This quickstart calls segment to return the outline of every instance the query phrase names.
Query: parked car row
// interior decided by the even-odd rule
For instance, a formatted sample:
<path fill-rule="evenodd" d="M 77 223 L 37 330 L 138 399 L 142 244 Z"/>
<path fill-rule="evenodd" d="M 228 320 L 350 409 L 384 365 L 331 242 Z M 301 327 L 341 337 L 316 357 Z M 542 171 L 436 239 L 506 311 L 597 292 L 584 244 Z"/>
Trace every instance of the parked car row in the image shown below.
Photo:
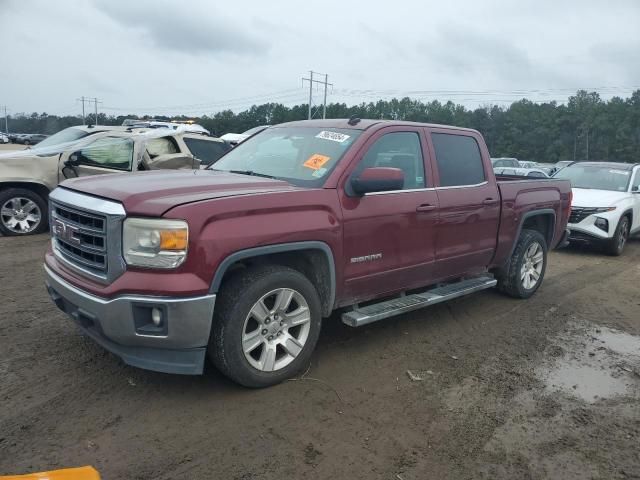
<path fill-rule="evenodd" d="M 551 178 L 537 164 L 490 158 L 482 136 L 474 130 L 397 121 L 351 120 L 302 121 L 268 127 L 231 146 L 226 141 L 172 126 L 72 127 L 49 138 L 34 148 L 0 160 L 7 178 L 0 178 L 0 231 L 10 235 L 24 235 L 43 230 L 50 221 L 52 242 L 45 259 L 46 285 L 52 300 L 90 337 L 130 365 L 168 373 L 201 374 L 207 355 L 220 371 L 243 386 L 264 387 L 290 378 L 306 365 L 317 341 L 322 320 L 339 309 L 343 323 L 356 327 L 495 286 L 515 298 L 529 298 L 540 287 L 546 271 L 548 250 L 574 242 L 600 242 L 611 255 L 620 255 L 630 235 L 640 232 L 640 166 L 597 162 L 574 162 Z M 127 173 L 117 178 L 96 173 Z"/>
<path fill-rule="evenodd" d="M 497 158 L 491 158 L 492 165 L 495 173 L 503 175 L 529 176 L 540 177 L 550 177 L 568 165 L 572 164 L 574 161 L 561 161 L 554 164 L 546 163 L 541 163 L 530 161 L 521 161 L 516 158 L 508 157 L 499 157 Z"/>
<path fill-rule="evenodd" d="M 48 137 L 48 135 L 38 134 L 28 134 L 11 133 L 3 135 L 8 138 L 8 142 L 4 142 L 0 137 L 0 143 L 12 143 L 28 145 L 34 145 L 39 143 Z"/>

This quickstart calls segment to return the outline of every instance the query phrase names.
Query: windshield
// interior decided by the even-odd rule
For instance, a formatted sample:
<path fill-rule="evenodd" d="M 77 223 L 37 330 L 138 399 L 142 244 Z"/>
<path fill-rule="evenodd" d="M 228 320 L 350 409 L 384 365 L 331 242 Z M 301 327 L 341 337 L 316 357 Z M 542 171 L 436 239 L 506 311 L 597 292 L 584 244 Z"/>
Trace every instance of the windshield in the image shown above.
<path fill-rule="evenodd" d="M 570 180 L 572 187 L 577 188 L 605 190 L 623 192 L 627 190 L 631 174 L 631 170 L 618 169 L 614 167 L 588 165 L 572 165 L 561 170 L 553 177 L 557 178 Z"/>
<path fill-rule="evenodd" d="M 39 143 L 36 148 L 39 149 L 43 147 L 47 147 L 74 141 L 89 135 L 89 132 L 73 127 L 69 127 L 53 135 L 48 137 L 44 140 Z"/>
<path fill-rule="evenodd" d="M 361 134 L 360 130 L 330 128 L 285 127 L 281 128 L 271 128 L 237 146 L 214 164 L 214 170 L 242 172 L 257 175 L 270 176 L 287 181 L 297 186 L 318 187 L 323 184 L 327 176 L 337 164 L 346 151 Z"/>

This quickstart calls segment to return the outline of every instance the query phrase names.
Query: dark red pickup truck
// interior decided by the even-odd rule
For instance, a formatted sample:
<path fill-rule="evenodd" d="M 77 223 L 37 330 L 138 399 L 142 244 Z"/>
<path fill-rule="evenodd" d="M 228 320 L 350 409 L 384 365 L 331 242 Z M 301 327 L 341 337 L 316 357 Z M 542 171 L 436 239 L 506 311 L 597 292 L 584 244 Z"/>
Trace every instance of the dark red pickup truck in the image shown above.
<path fill-rule="evenodd" d="M 495 178 L 484 139 L 477 131 L 438 125 L 352 119 L 296 122 L 274 126 L 239 145 L 208 170 L 148 172 L 126 176 L 109 175 L 66 181 L 50 195 L 51 248 L 45 262 L 47 288 L 56 305 L 71 316 L 86 334 L 131 365 L 164 372 L 200 374 L 207 354 L 224 374 L 245 386 L 268 386 L 292 376 L 309 362 L 324 319 L 340 308 L 343 322 L 354 327 L 494 286 L 519 299 L 531 296 L 543 282 L 548 251 L 564 241 L 571 202 L 570 182 L 560 180 Z"/>

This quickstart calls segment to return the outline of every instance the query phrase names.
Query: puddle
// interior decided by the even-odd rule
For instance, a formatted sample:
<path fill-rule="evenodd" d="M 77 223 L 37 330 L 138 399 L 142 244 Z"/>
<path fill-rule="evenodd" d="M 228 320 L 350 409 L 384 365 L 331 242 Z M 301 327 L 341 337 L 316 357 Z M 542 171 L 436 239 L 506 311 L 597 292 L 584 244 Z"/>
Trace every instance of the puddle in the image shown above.
<path fill-rule="evenodd" d="M 604 327 L 591 327 L 586 329 L 578 324 L 570 326 L 569 333 L 565 333 L 558 337 L 550 349 L 551 358 L 547 364 L 537 370 L 538 375 L 545 383 L 548 390 L 561 391 L 590 403 L 603 399 L 627 395 L 640 396 L 640 337 Z"/>

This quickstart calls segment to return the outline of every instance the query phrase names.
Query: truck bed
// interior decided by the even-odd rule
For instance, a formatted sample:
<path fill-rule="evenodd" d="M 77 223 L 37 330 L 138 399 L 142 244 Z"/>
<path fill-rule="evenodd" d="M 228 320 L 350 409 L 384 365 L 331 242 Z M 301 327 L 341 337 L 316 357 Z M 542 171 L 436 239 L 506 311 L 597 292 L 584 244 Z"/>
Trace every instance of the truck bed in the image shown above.
<path fill-rule="evenodd" d="M 502 207 L 495 259 L 496 264 L 504 261 L 510 256 L 513 245 L 513 239 L 518 237 L 523 218 L 535 212 L 546 214 L 549 221 L 551 231 L 548 232 L 548 244 L 549 250 L 555 248 L 563 237 L 565 228 L 568 218 L 571 200 L 571 189 L 566 181 L 552 178 L 522 177 L 507 175 L 497 175 L 496 179 Z"/>

